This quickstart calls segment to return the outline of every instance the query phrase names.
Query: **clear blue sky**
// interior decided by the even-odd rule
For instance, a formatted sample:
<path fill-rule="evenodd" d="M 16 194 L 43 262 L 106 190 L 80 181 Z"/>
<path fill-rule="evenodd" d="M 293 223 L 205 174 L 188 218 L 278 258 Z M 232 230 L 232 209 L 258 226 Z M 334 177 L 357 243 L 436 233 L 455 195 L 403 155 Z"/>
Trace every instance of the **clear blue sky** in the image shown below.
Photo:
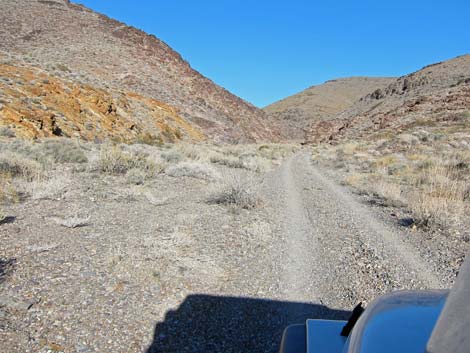
<path fill-rule="evenodd" d="M 164 0 L 74 0 L 102 13 L 154 34 L 181 54 L 194 68 L 220 85 L 256 105 L 261 107 L 311 86 L 333 78 L 362 75 L 377 76 L 398 76 L 417 70 L 426 65 L 470 52 L 470 0 L 349 0 Z"/>

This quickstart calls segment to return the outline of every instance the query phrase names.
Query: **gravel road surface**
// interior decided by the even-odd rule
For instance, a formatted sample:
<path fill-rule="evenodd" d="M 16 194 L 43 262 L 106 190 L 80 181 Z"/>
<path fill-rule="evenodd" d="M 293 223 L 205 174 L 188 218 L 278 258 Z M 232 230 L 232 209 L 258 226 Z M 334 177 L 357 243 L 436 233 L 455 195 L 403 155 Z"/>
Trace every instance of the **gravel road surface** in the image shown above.
<path fill-rule="evenodd" d="M 0 225 L 0 341 L 5 352 L 277 352 L 284 326 L 311 318 L 344 319 L 358 302 L 369 302 L 380 294 L 397 289 L 448 288 L 452 283 L 438 260 L 431 262 L 423 257 L 415 234 L 384 219 L 382 215 L 328 177 L 326 173 L 311 163 L 307 151 L 293 155 L 267 174 L 239 171 L 246 180 L 258 185 L 263 206 L 248 210 L 207 203 L 212 184 L 201 180 L 163 176 L 140 188 L 130 188 L 117 178 L 98 179 L 87 172 L 74 176 L 73 187 L 62 199 L 31 201 L 12 205 L 6 210 L 11 220 Z M 57 220 L 78 214 L 88 216 L 84 227 L 70 228 L 61 226 Z M 148 193 L 162 197 L 164 202 L 149 204 Z"/>
<path fill-rule="evenodd" d="M 283 267 L 281 276 L 282 280 L 281 292 L 285 299 L 299 300 L 324 304 L 336 308 L 347 309 L 362 301 L 367 303 L 376 296 L 389 291 L 398 289 L 441 288 L 449 285 L 443 278 L 439 268 L 435 268 L 420 257 L 418 249 L 409 240 L 409 232 L 387 223 L 369 207 L 361 203 L 343 187 L 326 177 L 311 163 L 307 154 L 300 153 L 287 160 L 269 179 L 271 207 L 278 223 L 279 236 L 284 242 L 282 261 Z"/>

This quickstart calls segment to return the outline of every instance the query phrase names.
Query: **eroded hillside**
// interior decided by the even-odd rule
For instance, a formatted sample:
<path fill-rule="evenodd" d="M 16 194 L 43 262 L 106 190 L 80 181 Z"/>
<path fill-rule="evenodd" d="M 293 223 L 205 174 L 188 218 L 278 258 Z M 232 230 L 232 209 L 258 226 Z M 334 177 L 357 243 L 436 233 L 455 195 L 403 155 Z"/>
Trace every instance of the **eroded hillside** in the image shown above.
<path fill-rule="evenodd" d="M 193 126 L 194 131 L 200 130 L 211 139 L 235 142 L 276 139 L 277 133 L 271 129 L 264 112 L 230 93 L 194 70 L 190 66 L 180 55 L 154 36 L 92 11 L 80 5 L 73 4 L 66 0 L 17 0 L 19 1 L 0 1 L 0 48 L 10 65 L 17 65 L 24 61 L 42 69 L 50 75 L 82 85 L 90 86 L 108 97 L 120 91 L 135 92 L 140 97 L 147 97 L 158 101 L 155 105 L 170 106 L 178 110 L 178 115 Z M 140 123 L 138 116 L 135 122 L 136 126 Z"/>
<path fill-rule="evenodd" d="M 318 121 L 312 124 L 308 136 L 308 140 L 314 143 L 318 142 L 337 141 L 345 139 L 358 139 L 373 135 L 395 134 L 421 127 L 425 129 L 431 127 L 437 129 L 451 127 L 455 130 L 468 128 L 469 120 L 468 112 L 470 107 L 470 55 L 466 55 L 444 62 L 430 65 L 416 72 L 399 78 L 384 88 L 375 90 L 357 102 L 350 108 L 337 115 L 333 119 Z"/>
<path fill-rule="evenodd" d="M 468 215 L 470 208 L 470 55 L 464 55 L 448 61 L 428 66 L 416 72 L 399 78 L 385 88 L 376 90 L 333 119 L 312 124 L 310 139 L 314 144 L 314 160 L 341 175 L 341 180 L 361 194 L 371 198 L 370 202 L 387 207 L 387 212 L 398 219 L 401 225 L 415 229 L 425 229 L 430 239 L 439 244 L 439 253 L 446 253 L 446 259 L 462 258 L 470 240 Z M 449 242 L 459 248 L 449 251 Z M 450 262 L 446 267 L 453 266 Z M 445 236 L 445 240 L 438 239 Z"/>
<path fill-rule="evenodd" d="M 338 113 L 350 107 L 359 99 L 377 89 L 385 87 L 393 81 L 393 78 L 367 77 L 352 77 L 328 81 L 320 85 L 313 86 L 299 93 L 276 102 L 263 109 L 275 120 L 287 126 L 285 133 L 288 138 L 303 139 L 308 128 L 312 123 L 331 119 Z"/>
<path fill-rule="evenodd" d="M 76 137 L 86 140 L 96 141 L 111 139 L 126 142 L 142 141 L 150 143 L 172 142 L 182 139 L 198 141 L 205 137 L 202 131 L 181 118 L 176 109 L 155 99 L 128 91 L 107 90 L 53 76 L 37 68 L 30 66 L 16 66 L 0 63 L 0 128 L 3 135 L 25 138 L 36 138 L 60 136 L 69 137 Z"/>

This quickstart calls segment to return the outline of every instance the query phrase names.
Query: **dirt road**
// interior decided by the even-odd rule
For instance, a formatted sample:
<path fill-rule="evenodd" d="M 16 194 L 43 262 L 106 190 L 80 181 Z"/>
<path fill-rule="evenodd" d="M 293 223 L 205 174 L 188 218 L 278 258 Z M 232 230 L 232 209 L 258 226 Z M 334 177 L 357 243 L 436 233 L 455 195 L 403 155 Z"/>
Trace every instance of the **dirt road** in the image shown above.
<path fill-rule="evenodd" d="M 312 164 L 307 150 L 290 157 L 266 175 L 237 169 L 246 180 L 260 185 L 261 208 L 246 210 L 206 202 L 214 182 L 187 177 L 174 178 L 164 174 L 138 187 L 130 186 L 120 177 L 98 178 L 86 171 L 71 175 L 69 191 L 59 199 L 31 200 L 11 205 L 5 210 L 12 220 L 0 226 L 0 341 L 7 352 L 220 352 L 277 352 L 282 331 L 285 326 L 308 318 L 347 319 L 350 309 L 360 301 L 368 302 L 380 294 L 397 289 L 438 288 L 450 286 L 444 269 L 424 258 L 416 234 L 391 223 Z M 56 222 L 78 214 L 88 215 L 86 226 L 74 228 L 63 227 Z"/>
<path fill-rule="evenodd" d="M 366 302 L 378 295 L 387 291 L 405 288 L 439 288 L 446 285 L 438 271 L 421 258 L 418 250 L 406 239 L 411 235 L 398 227 L 388 224 L 366 205 L 362 204 L 344 188 L 326 177 L 310 161 L 307 154 L 297 154 L 285 162 L 269 179 L 272 209 L 276 211 L 280 233 L 285 243 L 283 260 L 282 285 L 282 292 L 286 299 L 317 302 L 338 308 L 349 308 L 361 300 Z"/>

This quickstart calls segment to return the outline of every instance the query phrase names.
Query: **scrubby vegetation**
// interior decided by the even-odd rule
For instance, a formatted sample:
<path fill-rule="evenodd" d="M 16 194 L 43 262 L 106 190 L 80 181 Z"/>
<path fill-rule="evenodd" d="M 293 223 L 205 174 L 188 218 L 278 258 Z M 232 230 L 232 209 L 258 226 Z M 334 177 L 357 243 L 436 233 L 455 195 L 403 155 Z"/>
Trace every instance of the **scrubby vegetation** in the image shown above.
<path fill-rule="evenodd" d="M 0 175 L 3 175 L 5 178 L 10 177 L 20 177 L 26 180 L 31 181 L 39 178 L 42 172 L 42 168 L 40 164 L 34 160 L 28 159 L 24 157 L 19 154 L 10 152 L 5 152 L 0 154 Z"/>
<path fill-rule="evenodd" d="M 173 144 L 160 145 L 108 143 L 98 144 L 61 138 L 33 142 L 7 138 L 0 141 L 0 203 L 16 202 L 27 199 L 38 200 L 51 200 L 64 198 L 80 178 L 77 174 L 84 173 L 85 177 L 93 176 L 98 184 L 107 177 L 113 183 L 123 185 L 118 192 L 123 197 L 132 199 L 141 192 L 130 188 L 144 187 L 156 179 L 167 176 L 175 178 L 185 177 L 204 180 L 210 185 L 217 185 L 217 196 L 213 195 L 213 202 L 222 204 L 235 205 L 247 209 L 254 207 L 257 203 L 248 184 L 224 176 L 232 170 L 243 171 L 254 177 L 269 170 L 287 156 L 296 150 L 296 146 L 271 144 L 259 145 Z M 100 197 L 108 197 L 104 194 Z"/>
<path fill-rule="evenodd" d="M 200 162 L 190 161 L 182 162 L 171 166 L 166 170 L 166 174 L 175 177 L 190 177 L 208 180 L 217 180 L 220 178 L 220 174 L 210 165 L 206 163 Z"/>
<path fill-rule="evenodd" d="M 359 192 L 380 198 L 386 205 L 406 207 L 412 214 L 416 225 L 427 226 L 431 225 L 460 228 L 469 222 L 467 216 L 470 212 L 470 127 L 466 126 L 456 131 L 446 127 L 424 129 L 420 128 L 400 134 L 378 135 L 366 141 L 345 143 L 334 146 L 324 144 L 314 148 L 313 159 L 344 171 L 345 175 L 344 182 L 353 187 Z"/>
<path fill-rule="evenodd" d="M 138 170 L 143 173 L 147 177 L 151 177 L 158 173 L 158 167 L 156 163 L 144 154 L 125 150 L 117 145 L 103 145 L 100 149 L 98 159 L 93 162 L 91 168 L 93 169 L 106 174 L 117 175 L 124 175 L 133 170 Z"/>
<path fill-rule="evenodd" d="M 9 151 L 23 156 L 40 163 L 46 167 L 58 163 L 86 163 L 88 160 L 84 150 L 75 142 L 65 139 L 59 139 L 57 140 L 47 140 L 40 142 L 29 142 L 21 140 L 13 140 L 10 142 L 1 144 L 2 151 Z"/>
<path fill-rule="evenodd" d="M 221 204 L 225 205 L 238 207 L 244 209 L 251 209 L 261 205 L 261 200 L 257 193 L 255 186 L 252 182 L 245 180 L 235 175 L 230 175 L 222 182 L 210 196 L 208 200 L 209 203 Z"/>

